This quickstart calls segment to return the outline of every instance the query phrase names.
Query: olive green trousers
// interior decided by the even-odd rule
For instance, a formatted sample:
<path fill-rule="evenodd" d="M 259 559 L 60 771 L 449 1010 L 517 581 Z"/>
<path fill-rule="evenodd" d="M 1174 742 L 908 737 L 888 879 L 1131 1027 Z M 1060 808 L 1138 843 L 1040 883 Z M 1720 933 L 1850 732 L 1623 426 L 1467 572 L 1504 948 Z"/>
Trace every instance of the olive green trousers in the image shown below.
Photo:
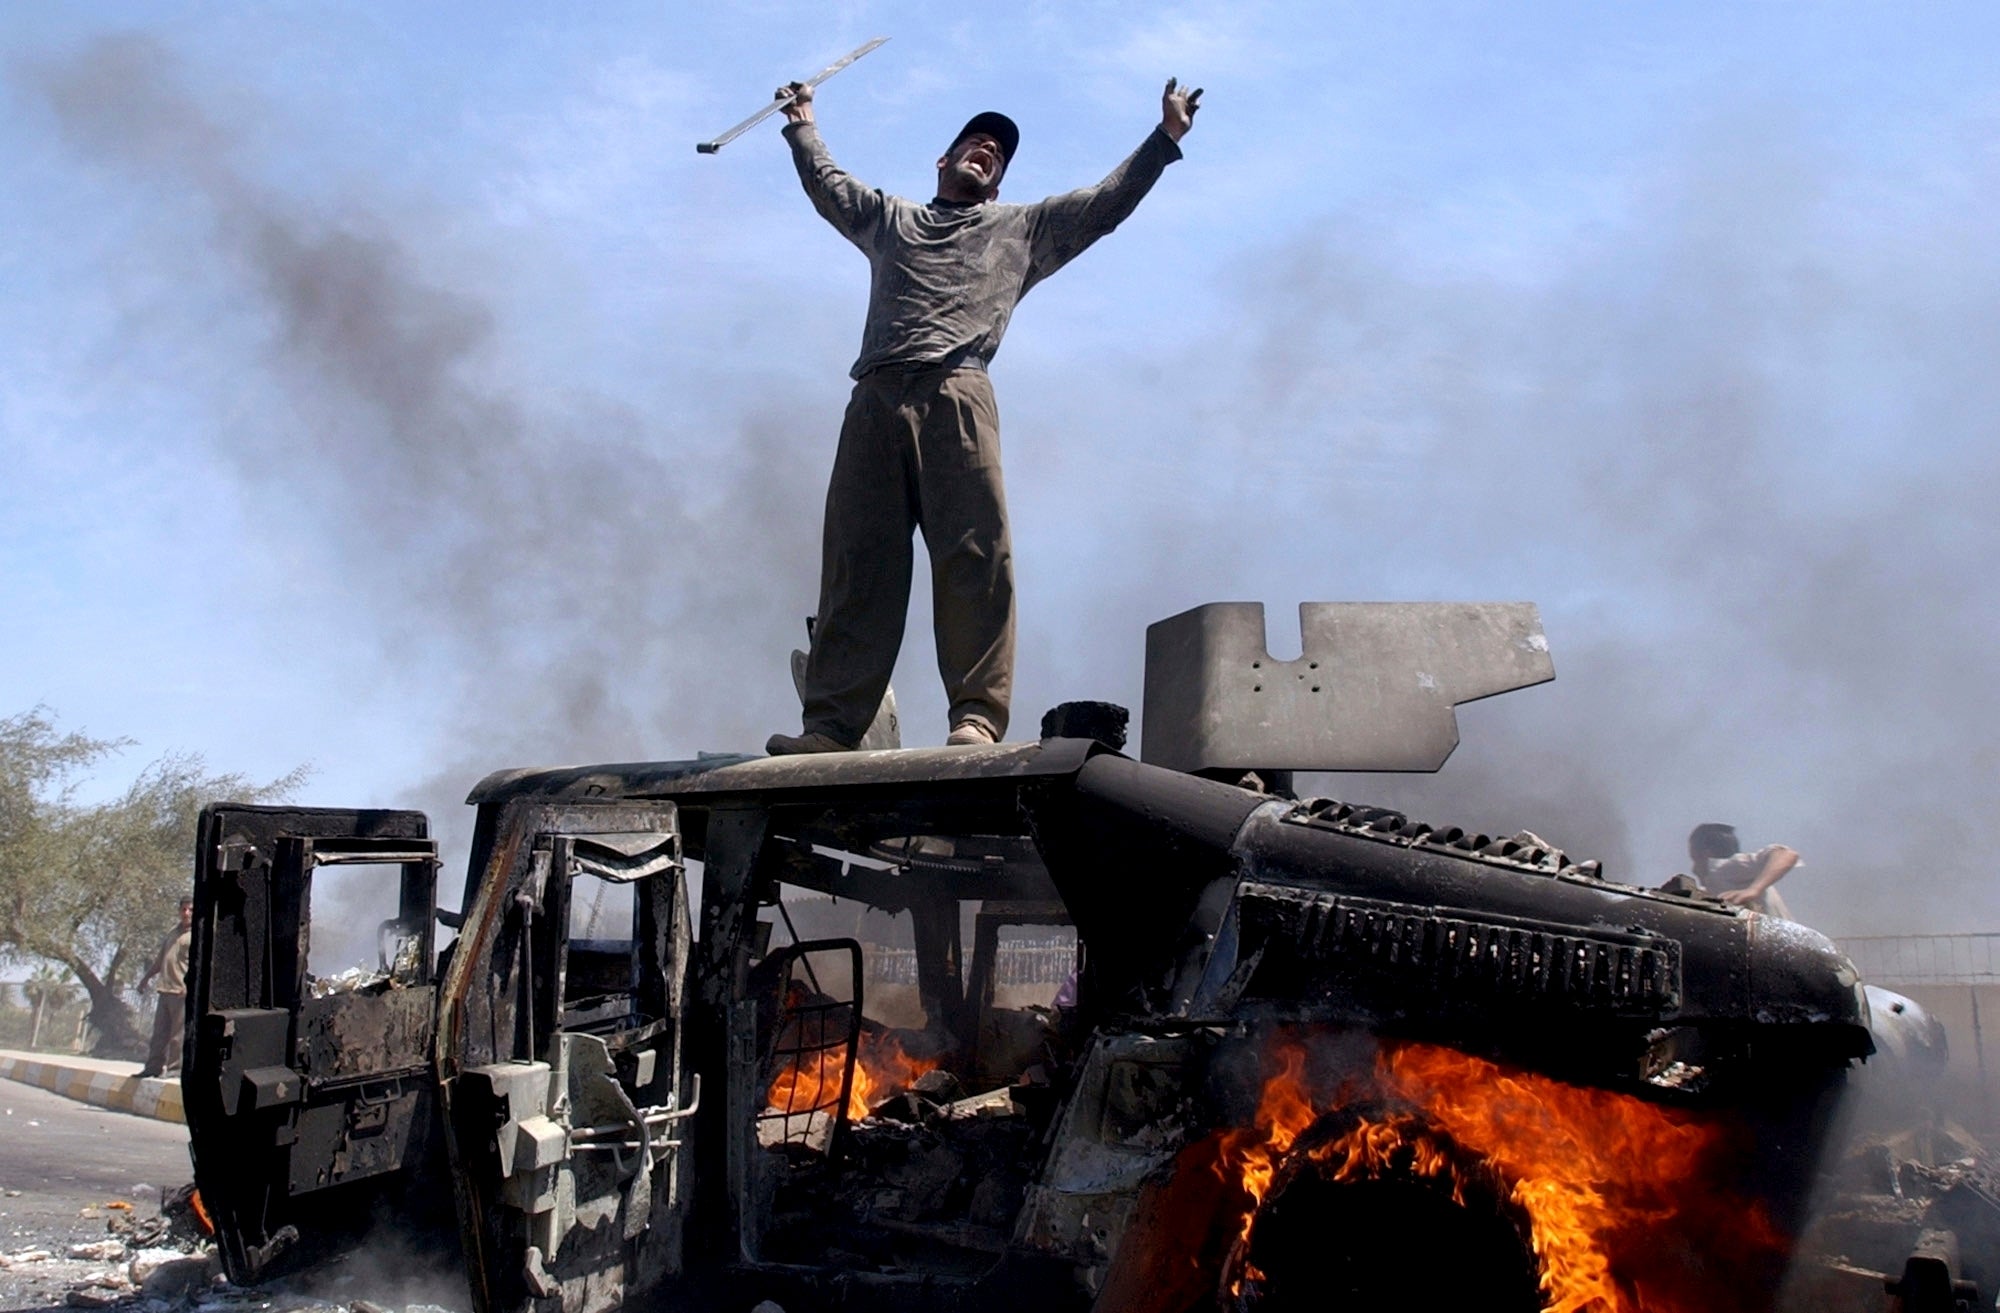
<path fill-rule="evenodd" d="M 905 628 L 914 561 L 913 532 L 921 530 L 930 558 L 937 661 L 950 706 L 950 724 L 977 719 L 1000 738 L 1007 728 L 1014 659 L 1015 597 L 1000 459 L 998 416 L 988 375 L 979 367 L 877 370 L 857 381 L 843 421 L 826 500 L 818 616 L 804 675 L 803 727 L 852 745 L 864 734 L 888 687 Z"/>

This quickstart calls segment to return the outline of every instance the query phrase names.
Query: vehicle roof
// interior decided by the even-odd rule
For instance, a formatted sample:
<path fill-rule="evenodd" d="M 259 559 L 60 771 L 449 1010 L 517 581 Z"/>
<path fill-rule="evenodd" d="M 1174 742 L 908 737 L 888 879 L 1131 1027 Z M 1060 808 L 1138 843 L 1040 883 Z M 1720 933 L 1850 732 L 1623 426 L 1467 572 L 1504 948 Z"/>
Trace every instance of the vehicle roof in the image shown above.
<path fill-rule="evenodd" d="M 1111 750 L 1089 739 L 1047 739 L 1027 743 L 774 756 L 708 754 L 689 760 L 505 769 L 489 774 L 473 788 L 466 802 L 476 805 L 527 797 L 558 801 L 602 801 L 693 798 L 706 795 L 777 794 L 875 786 L 903 787 L 1073 775 L 1091 756 Z"/>

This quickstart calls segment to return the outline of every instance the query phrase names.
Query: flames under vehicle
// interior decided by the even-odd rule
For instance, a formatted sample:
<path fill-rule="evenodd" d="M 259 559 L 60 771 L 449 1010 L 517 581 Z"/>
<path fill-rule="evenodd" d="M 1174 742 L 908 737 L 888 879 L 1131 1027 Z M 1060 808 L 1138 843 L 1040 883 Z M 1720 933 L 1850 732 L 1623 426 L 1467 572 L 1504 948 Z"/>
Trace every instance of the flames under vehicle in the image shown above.
<path fill-rule="evenodd" d="M 1392 812 L 1270 793 L 1226 761 L 1137 762 L 1090 738 L 1054 736 L 1020 745 L 500 772 L 474 789 L 477 822 L 455 941 L 437 952 L 437 849 L 419 812 L 212 806 L 201 821 L 185 1096 L 198 1178 L 232 1278 L 251 1282 L 367 1241 L 462 1263 L 478 1313 L 651 1307 L 741 1311 L 772 1297 L 788 1309 L 1092 1308 L 1112 1312 L 1428 1304 L 1488 1308 L 1768 1309 L 1779 1302 L 1847 1069 L 1871 1050 L 1866 1001 L 1849 965 L 1821 935 L 1700 896 L 1622 885 L 1538 841 L 1431 828 Z M 373 977 L 341 986 L 308 970 L 315 880 L 344 865 L 375 867 L 399 889 Z M 1026 996 L 1001 967 L 1024 936 L 1065 945 L 1075 974 Z"/>

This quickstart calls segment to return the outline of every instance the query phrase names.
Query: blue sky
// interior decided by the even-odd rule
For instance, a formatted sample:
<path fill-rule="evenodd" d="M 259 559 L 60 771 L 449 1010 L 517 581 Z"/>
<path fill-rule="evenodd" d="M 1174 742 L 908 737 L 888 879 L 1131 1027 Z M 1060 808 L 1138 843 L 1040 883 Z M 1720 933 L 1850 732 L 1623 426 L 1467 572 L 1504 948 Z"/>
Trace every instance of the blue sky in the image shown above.
<path fill-rule="evenodd" d="M 1799 913 L 1837 932 L 2000 927 L 1978 823 L 1994 812 L 2000 703 L 1982 676 L 2000 624 L 1995 562 L 1994 203 L 2000 190 L 1999 12 L 1986 5 L 1007 5 L 237 5 L 155 3 L 0 7 L 0 230 L 1 710 L 47 703 L 69 725 L 137 740 L 126 764 L 175 747 L 258 777 L 313 763 L 309 802 L 422 805 L 458 827 L 456 798 L 492 766 L 745 748 L 795 717 L 784 662 L 813 598 L 819 501 L 865 300 L 865 266 L 806 205 L 773 124 L 706 158 L 691 149 L 800 76 L 876 34 L 893 39 L 824 90 L 819 113 L 835 158 L 871 184 L 923 196 L 934 158 L 972 111 L 1004 108 L 1024 129 L 1004 198 L 1024 200 L 1098 179 L 1149 130 L 1168 74 L 1208 89 L 1186 153 L 1129 223 L 1026 300 L 996 364 L 1023 604 L 1018 726 L 1070 696 L 1137 701 L 1144 624 L 1206 600 L 1265 600 L 1280 632 L 1294 603 L 1317 599 L 1532 599 L 1543 605 L 1559 681 L 1464 713 L 1465 748 L 1436 780 L 1323 781 L 1326 791 L 1392 799 L 1433 820 L 1537 829 L 1637 880 L 1679 870 L 1686 827 L 1713 818 L 1807 853 L 1787 892 Z M 921 582 L 897 682 L 913 741 L 943 734 Z"/>

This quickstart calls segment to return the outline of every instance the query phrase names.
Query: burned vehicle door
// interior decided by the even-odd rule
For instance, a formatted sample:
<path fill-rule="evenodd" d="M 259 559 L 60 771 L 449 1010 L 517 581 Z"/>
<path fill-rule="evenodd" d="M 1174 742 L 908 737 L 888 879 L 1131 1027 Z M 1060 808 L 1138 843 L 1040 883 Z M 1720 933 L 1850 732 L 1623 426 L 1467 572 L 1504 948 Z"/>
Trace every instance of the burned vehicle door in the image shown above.
<path fill-rule="evenodd" d="M 549 805 L 519 800 L 502 807 L 475 845 L 473 868 L 479 881 L 442 985 L 437 1056 L 466 1262 L 476 1306 L 484 1311 L 524 1309 L 558 1298 L 565 1313 L 610 1309 L 681 1270 L 685 1201 L 681 1127 L 701 1102 L 699 1080 L 688 1078 L 683 1050 L 683 989 L 690 938 L 676 810 L 672 802 Z"/>
<path fill-rule="evenodd" d="M 335 1251 L 357 1239 L 380 1205 L 394 1201 L 404 1227 L 424 1229 L 448 1214 L 449 1198 L 435 1172 L 433 1049 L 436 850 L 422 812 L 213 805 L 200 814 L 189 981 L 190 1007 L 183 1080 L 196 1182 L 213 1221 L 227 1272 L 239 1284 Z M 355 914 L 372 904 L 387 916 Z"/>

